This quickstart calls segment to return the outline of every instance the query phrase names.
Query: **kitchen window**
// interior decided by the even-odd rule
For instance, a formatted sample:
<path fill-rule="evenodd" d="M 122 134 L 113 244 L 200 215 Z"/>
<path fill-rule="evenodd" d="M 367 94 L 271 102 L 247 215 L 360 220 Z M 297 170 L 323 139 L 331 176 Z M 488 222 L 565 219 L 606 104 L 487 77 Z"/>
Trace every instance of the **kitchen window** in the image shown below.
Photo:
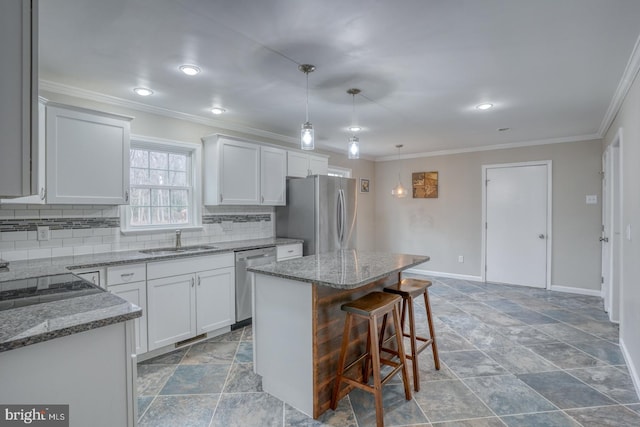
<path fill-rule="evenodd" d="M 200 173 L 199 169 L 201 148 L 199 144 L 184 143 L 139 137 L 131 140 L 130 159 L 130 192 L 129 205 L 123 207 L 123 232 L 184 229 L 201 226 Z"/>

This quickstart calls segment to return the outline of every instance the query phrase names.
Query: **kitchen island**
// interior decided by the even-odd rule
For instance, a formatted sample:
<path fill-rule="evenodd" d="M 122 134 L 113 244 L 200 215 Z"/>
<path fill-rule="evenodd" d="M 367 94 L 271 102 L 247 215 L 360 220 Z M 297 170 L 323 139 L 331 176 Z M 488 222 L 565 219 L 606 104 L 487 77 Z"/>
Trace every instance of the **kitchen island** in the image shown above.
<path fill-rule="evenodd" d="M 263 390 L 273 395 L 306 414 L 316 418 L 329 408 L 332 388 L 337 366 L 345 318 L 340 305 L 398 282 L 402 271 L 428 261 L 428 256 L 348 250 L 316 255 L 250 268 L 256 275 L 254 285 L 253 329 L 254 339 L 254 369 L 262 378 Z M 348 360 L 352 360 L 357 352 L 362 350 L 366 343 L 366 322 L 354 322 L 351 336 L 353 345 Z"/>

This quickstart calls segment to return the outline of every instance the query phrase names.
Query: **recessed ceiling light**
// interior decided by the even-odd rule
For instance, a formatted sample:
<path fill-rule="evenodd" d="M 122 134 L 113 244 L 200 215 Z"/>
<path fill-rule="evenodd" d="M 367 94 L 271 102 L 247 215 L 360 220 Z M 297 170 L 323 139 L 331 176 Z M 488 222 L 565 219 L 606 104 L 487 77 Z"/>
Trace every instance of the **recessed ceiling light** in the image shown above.
<path fill-rule="evenodd" d="M 493 104 L 489 103 L 484 103 L 476 106 L 476 109 L 482 110 L 486 110 L 492 108 L 493 106 Z"/>
<path fill-rule="evenodd" d="M 215 115 L 219 115 L 224 113 L 226 110 L 222 108 L 216 107 L 214 108 L 212 108 L 211 112 Z"/>
<path fill-rule="evenodd" d="M 133 89 L 134 93 L 138 94 L 137 95 L 145 97 L 153 94 L 153 92 L 151 89 L 140 87 L 138 87 Z"/>
<path fill-rule="evenodd" d="M 511 129 L 508 127 L 504 127 L 502 128 L 498 128 L 497 130 L 501 132 L 508 131 Z"/>
<path fill-rule="evenodd" d="M 194 65 L 181 65 L 179 68 L 183 73 L 189 76 L 194 76 L 201 72 L 200 68 Z"/>
<path fill-rule="evenodd" d="M 362 127 L 355 125 L 353 126 L 351 126 L 347 129 L 352 132 L 358 132 L 362 130 Z"/>

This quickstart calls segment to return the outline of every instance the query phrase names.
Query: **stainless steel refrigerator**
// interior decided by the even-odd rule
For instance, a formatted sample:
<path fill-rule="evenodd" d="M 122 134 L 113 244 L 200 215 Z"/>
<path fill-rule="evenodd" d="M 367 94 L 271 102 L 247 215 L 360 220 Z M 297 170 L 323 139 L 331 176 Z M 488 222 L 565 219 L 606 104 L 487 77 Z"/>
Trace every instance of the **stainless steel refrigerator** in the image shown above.
<path fill-rule="evenodd" d="M 316 175 L 305 178 L 293 179 L 287 179 L 287 206 L 276 207 L 276 236 L 303 239 L 303 256 L 334 251 L 342 249 L 356 249 L 356 213 L 357 203 L 355 179 L 321 175 Z"/>

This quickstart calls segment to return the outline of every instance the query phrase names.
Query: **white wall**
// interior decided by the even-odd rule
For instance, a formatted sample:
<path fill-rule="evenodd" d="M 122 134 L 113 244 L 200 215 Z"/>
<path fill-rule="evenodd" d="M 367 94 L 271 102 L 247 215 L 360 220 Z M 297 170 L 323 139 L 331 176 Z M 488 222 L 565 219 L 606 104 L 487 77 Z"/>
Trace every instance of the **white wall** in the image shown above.
<path fill-rule="evenodd" d="M 551 284 L 593 291 L 600 291 L 600 249 L 601 205 L 586 205 L 585 196 L 589 194 L 601 195 L 601 140 L 545 145 L 382 162 L 376 163 L 375 172 L 376 247 L 381 250 L 429 255 L 431 260 L 419 268 L 433 271 L 468 276 L 481 277 L 482 165 L 543 160 L 552 160 L 553 164 L 553 227 Z M 439 197 L 435 199 L 396 199 L 391 196 L 391 189 L 397 182 L 399 170 L 404 187 L 410 188 L 412 172 L 439 171 Z M 460 255 L 464 256 L 464 263 L 457 263 Z"/>
<path fill-rule="evenodd" d="M 640 211 L 640 82 L 637 76 L 614 122 L 609 129 L 604 138 L 604 146 L 612 143 L 618 130 L 622 127 L 622 198 L 623 202 L 622 213 L 622 223 L 623 235 L 627 226 L 631 226 L 631 239 L 623 238 L 622 243 L 622 273 L 620 327 L 620 342 L 626 357 L 636 385 L 636 389 L 640 391 L 640 334 L 637 329 L 640 324 Z"/>

